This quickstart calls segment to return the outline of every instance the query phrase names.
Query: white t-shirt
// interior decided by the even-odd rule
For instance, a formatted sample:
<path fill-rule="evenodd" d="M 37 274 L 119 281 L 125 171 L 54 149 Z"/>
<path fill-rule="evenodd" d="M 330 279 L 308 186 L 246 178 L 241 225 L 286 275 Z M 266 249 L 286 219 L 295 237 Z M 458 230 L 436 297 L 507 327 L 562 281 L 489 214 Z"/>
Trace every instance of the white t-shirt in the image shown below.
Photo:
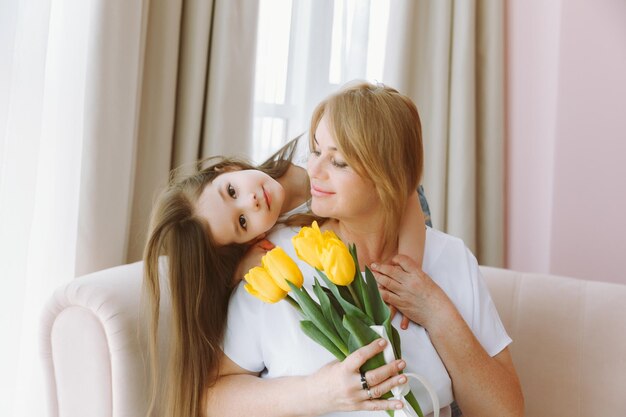
<path fill-rule="evenodd" d="M 241 367 L 253 372 L 259 372 L 262 378 L 271 378 L 311 374 L 334 359 L 332 355 L 302 332 L 299 325 L 301 317 L 291 305 L 284 300 L 275 304 L 266 304 L 246 292 L 241 283 L 231 298 L 224 344 L 224 353 Z M 494 356 L 507 346 L 511 341 L 503 326 L 480 273 L 476 259 L 461 240 L 427 227 L 423 269 L 448 295 L 489 355 Z M 406 372 L 416 373 L 426 377 L 438 394 L 442 416 L 450 416 L 450 404 L 453 400 L 451 380 L 425 329 L 411 322 L 407 330 L 400 330 L 400 315 L 394 318 L 393 324 L 400 333 L 403 357 L 407 364 Z M 305 278 L 305 286 L 315 299 L 312 287 L 315 270 L 297 258 L 290 239 L 297 232 L 296 228 L 285 227 L 273 232 L 268 238 L 277 245 L 281 246 L 298 264 Z M 426 416 L 433 411 L 430 398 L 422 386 L 410 379 L 411 388 Z M 381 412 L 351 412 L 349 416 L 381 416 Z M 330 413 L 327 417 L 338 417 L 347 413 Z"/>

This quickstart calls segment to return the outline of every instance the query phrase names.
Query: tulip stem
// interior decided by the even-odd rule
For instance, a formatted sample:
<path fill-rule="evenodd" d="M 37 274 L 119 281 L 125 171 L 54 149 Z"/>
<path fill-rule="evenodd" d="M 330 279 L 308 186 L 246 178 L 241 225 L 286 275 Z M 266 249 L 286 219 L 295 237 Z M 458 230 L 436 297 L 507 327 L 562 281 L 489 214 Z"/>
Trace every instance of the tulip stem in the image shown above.
<path fill-rule="evenodd" d="M 349 291 L 352 296 L 357 307 L 362 311 L 364 311 L 359 298 L 353 288 L 353 287 L 352 283 L 347 286 L 349 290 Z"/>
<path fill-rule="evenodd" d="M 289 294 L 287 296 L 286 294 L 285 300 L 289 302 L 300 314 L 303 314 L 302 308 L 300 306 L 297 302 L 298 301 L 294 300 Z"/>

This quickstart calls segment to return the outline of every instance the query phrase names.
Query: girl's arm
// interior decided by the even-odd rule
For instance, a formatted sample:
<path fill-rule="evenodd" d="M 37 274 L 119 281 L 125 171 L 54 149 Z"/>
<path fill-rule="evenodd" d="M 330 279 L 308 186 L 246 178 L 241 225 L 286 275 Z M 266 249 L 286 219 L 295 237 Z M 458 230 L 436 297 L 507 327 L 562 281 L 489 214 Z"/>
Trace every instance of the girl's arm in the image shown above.
<path fill-rule="evenodd" d="M 233 284 L 235 285 L 240 282 L 252 267 L 261 266 L 261 258 L 269 251 L 275 247 L 273 243 L 263 237 L 263 238 L 252 244 L 239 262 L 233 277 Z"/>
<path fill-rule="evenodd" d="M 410 257 L 416 261 L 417 265 L 421 268 L 423 259 L 426 233 L 425 226 L 425 220 L 417 190 L 408 199 L 404 214 L 401 221 L 399 232 L 398 253 Z M 407 316 L 402 315 L 402 319 L 400 327 L 405 330 L 407 329 L 410 321 Z M 390 306 L 392 317 L 396 314 L 396 307 Z"/>
<path fill-rule="evenodd" d="M 423 214 L 417 191 L 414 191 L 409 197 L 400 225 L 398 247 L 398 253 L 404 255 L 408 256 L 415 260 L 417 264 L 421 267 L 423 259 L 425 240 L 426 235 L 424 214 Z"/>
<path fill-rule="evenodd" d="M 387 341 L 379 339 L 351 353 L 343 362 L 333 361 L 310 376 L 296 376 L 268 379 L 259 378 L 258 374 L 245 370 L 224 355 L 220 361 L 219 376 L 216 383 L 208 390 L 205 405 L 207 415 L 231 416 L 252 415 L 261 417 L 268 416 L 317 416 L 336 411 L 375 410 L 387 410 L 400 409 L 402 405 L 401 401 L 379 399 L 379 397 L 393 388 L 406 382 L 406 377 L 397 373 L 406 366 L 403 360 L 397 360 L 371 371 L 364 373 L 373 398 L 369 399 L 367 391 L 362 388 L 359 368 L 370 358 L 383 351 Z"/>

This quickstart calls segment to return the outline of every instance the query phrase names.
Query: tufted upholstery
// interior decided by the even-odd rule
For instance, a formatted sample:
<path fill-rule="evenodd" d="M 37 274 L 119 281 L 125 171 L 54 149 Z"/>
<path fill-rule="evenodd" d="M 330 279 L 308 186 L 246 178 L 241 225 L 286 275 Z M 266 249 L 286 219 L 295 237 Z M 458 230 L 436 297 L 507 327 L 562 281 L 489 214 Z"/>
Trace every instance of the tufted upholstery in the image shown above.
<path fill-rule="evenodd" d="M 626 286 L 545 275 L 518 273 L 502 269 L 481 267 L 504 324 L 514 341 L 511 350 L 523 387 L 528 417 L 569 417 L 626 415 Z M 140 294 L 143 263 L 135 263 L 101 271 L 75 279 L 56 291 L 44 311 L 41 323 L 41 349 L 46 371 L 49 409 L 49 417 L 137 417 L 146 414 L 148 388 L 145 362 L 146 342 L 146 322 L 141 309 Z M 165 346 L 166 334 L 162 329 L 160 345 Z M 167 318 L 167 299 L 161 313 Z"/>

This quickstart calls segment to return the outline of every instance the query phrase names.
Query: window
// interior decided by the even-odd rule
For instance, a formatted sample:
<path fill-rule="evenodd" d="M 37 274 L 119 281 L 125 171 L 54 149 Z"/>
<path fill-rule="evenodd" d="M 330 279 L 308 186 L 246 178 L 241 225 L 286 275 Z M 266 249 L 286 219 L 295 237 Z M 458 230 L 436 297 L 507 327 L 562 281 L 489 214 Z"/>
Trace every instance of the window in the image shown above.
<path fill-rule="evenodd" d="M 354 79 L 366 79 L 373 82 L 382 80 L 389 9 L 389 0 L 346 0 L 326 1 L 260 0 L 259 11 L 255 92 L 253 159 L 259 163 L 287 140 L 307 131 L 310 116 L 316 104 L 347 81 Z"/>

